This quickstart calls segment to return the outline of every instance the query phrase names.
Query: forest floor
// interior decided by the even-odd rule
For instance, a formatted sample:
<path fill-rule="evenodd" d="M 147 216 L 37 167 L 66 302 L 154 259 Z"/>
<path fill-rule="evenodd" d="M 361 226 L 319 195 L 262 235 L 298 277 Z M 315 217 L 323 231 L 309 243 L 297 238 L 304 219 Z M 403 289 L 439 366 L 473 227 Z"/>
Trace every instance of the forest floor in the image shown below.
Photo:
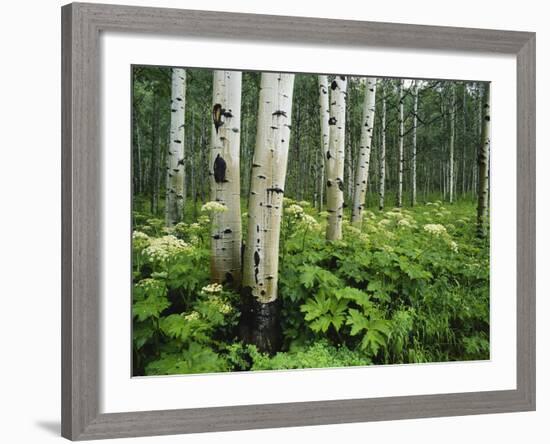
<path fill-rule="evenodd" d="M 271 357 L 238 340 L 239 295 L 232 289 L 209 282 L 210 234 L 210 214 L 197 206 L 188 210 L 187 221 L 170 228 L 165 228 L 164 219 L 149 214 L 144 198 L 134 199 L 133 224 L 133 375 L 151 375 L 235 371 L 333 367 L 360 365 L 437 362 L 489 359 L 489 240 L 476 238 L 476 207 L 472 200 L 451 204 L 435 200 L 413 207 L 365 211 L 360 229 L 344 220 L 343 241 L 325 242 L 326 212 L 316 210 L 309 202 L 286 199 L 281 231 L 279 287 L 283 344 L 281 351 Z M 246 231 L 247 215 L 243 212 L 243 230 Z"/>

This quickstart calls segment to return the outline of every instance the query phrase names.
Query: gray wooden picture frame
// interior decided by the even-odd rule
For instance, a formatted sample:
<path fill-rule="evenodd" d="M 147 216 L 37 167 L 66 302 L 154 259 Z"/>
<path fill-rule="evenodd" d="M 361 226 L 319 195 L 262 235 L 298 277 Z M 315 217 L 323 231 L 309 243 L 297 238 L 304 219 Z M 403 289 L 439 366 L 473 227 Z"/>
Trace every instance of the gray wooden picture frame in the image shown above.
<path fill-rule="evenodd" d="M 62 7 L 62 436 L 74 440 L 282 427 L 535 410 L 535 33 L 306 18 L 78 3 Z M 517 386 L 514 390 L 342 400 L 116 413 L 99 413 L 100 253 L 100 104 L 99 100 L 100 56 L 99 34 L 104 31 L 165 34 L 262 41 L 276 41 L 360 47 L 364 46 L 510 54 L 517 58 Z"/>

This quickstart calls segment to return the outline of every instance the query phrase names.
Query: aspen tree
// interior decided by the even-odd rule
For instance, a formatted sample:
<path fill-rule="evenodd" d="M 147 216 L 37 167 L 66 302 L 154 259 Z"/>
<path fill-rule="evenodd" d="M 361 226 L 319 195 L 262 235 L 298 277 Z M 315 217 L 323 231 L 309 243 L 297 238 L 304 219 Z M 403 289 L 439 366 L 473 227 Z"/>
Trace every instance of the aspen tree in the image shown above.
<path fill-rule="evenodd" d="M 418 106 L 418 85 L 417 81 L 414 81 L 413 92 L 414 96 L 413 105 L 413 117 L 412 150 L 412 172 L 412 199 L 411 203 L 413 207 L 417 202 L 417 144 Z"/>
<path fill-rule="evenodd" d="M 478 237 L 485 237 L 487 233 L 488 205 L 489 195 L 489 160 L 490 148 L 491 126 L 491 120 L 490 105 L 491 99 L 490 84 L 488 83 L 484 87 L 483 103 L 482 108 L 481 139 L 479 148 L 478 163 L 479 184 L 478 189 L 477 227 Z"/>
<path fill-rule="evenodd" d="M 329 148 L 325 156 L 326 161 L 327 195 L 327 203 L 328 221 L 326 235 L 327 240 L 331 241 L 342 239 L 342 229 L 344 198 L 344 184 L 345 140 L 347 80 L 345 76 L 336 76 L 330 85 L 331 94 L 329 111 Z"/>
<path fill-rule="evenodd" d="M 180 68 L 172 68 L 171 77 L 171 109 L 170 132 L 168 151 L 166 158 L 166 189 L 165 212 L 166 225 L 170 227 L 176 224 L 182 220 L 183 213 L 183 209 L 185 202 L 185 153 L 184 149 L 185 131 L 185 107 L 186 85 L 186 73 L 184 69 Z"/>
<path fill-rule="evenodd" d="M 219 203 L 225 206 L 226 211 L 212 213 L 211 252 L 211 277 L 214 282 L 231 284 L 238 288 L 241 280 L 241 250 L 242 238 L 240 192 L 240 137 L 242 72 L 217 70 L 213 74 L 213 94 L 212 117 L 210 163 L 210 178 L 211 200 Z"/>
<path fill-rule="evenodd" d="M 385 200 L 385 191 L 386 169 L 386 107 L 386 103 L 385 90 L 383 90 L 382 99 L 382 118 L 381 120 L 382 124 L 381 133 L 380 156 L 380 172 L 379 195 L 379 209 L 381 212 L 384 208 Z"/>
<path fill-rule="evenodd" d="M 319 111 L 321 135 L 321 152 L 323 161 L 321 165 L 319 195 L 320 193 L 320 202 L 319 209 L 321 210 L 323 202 L 323 191 L 325 187 L 326 156 L 329 151 L 329 120 L 330 116 L 329 111 L 329 93 L 328 76 L 324 75 L 318 75 L 319 97 Z"/>
<path fill-rule="evenodd" d="M 260 91 L 256 142 L 253 158 L 251 184 L 249 199 L 248 234 L 243 256 L 243 309 L 241 319 L 241 336 L 244 341 L 256 345 L 260 351 L 271 352 L 278 350 L 280 339 L 280 330 L 277 298 L 279 255 L 279 241 L 289 146 L 294 78 L 294 74 L 276 73 L 262 73 Z"/>
<path fill-rule="evenodd" d="M 366 78 L 365 95 L 363 105 L 363 120 L 361 128 L 361 136 L 355 176 L 355 190 L 353 202 L 351 221 L 356 226 L 361 226 L 363 210 L 365 203 L 369 173 L 369 168 L 373 133 L 374 129 L 375 107 L 377 80 L 376 78 Z"/>
<path fill-rule="evenodd" d="M 397 206 L 402 207 L 403 184 L 404 150 L 404 106 L 403 102 L 404 98 L 403 93 L 403 79 L 400 79 L 398 89 L 399 110 L 398 119 L 398 132 L 399 130 L 398 139 L 398 161 L 399 165 L 398 172 L 398 187 Z"/>
<path fill-rule="evenodd" d="M 451 93 L 450 116 L 449 114 L 450 122 L 449 147 L 449 202 L 453 204 L 454 198 L 454 178 L 455 174 L 454 167 L 454 153 L 455 131 L 455 87 L 454 83 L 451 87 Z"/>

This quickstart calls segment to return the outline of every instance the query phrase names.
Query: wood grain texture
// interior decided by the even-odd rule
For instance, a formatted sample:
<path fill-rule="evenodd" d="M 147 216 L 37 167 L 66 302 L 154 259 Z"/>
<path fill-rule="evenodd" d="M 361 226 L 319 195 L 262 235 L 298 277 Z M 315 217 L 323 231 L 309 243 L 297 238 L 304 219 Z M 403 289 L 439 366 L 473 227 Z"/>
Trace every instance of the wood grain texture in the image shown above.
<path fill-rule="evenodd" d="M 75 440 L 280 427 L 533 410 L 535 406 L 535 37 L 533 33 L 306 18 L 75 3 L 62 7 L 62 408 L 62 436 Z M 99 33 L 106 30 L 118 32 L 149 33 L 259 41 L 279 41 L 292 43 L 340 46 L 372 46 L 450 51 L 501 53 L 517 55 L 518 177 L 517 212 L 517 308 L 517 390 L 276 404 L 103 414 L 99 412 L 100 259 L 101 237 L 100 214 L 100 187 L 101 165 L 99 139 Z"/>

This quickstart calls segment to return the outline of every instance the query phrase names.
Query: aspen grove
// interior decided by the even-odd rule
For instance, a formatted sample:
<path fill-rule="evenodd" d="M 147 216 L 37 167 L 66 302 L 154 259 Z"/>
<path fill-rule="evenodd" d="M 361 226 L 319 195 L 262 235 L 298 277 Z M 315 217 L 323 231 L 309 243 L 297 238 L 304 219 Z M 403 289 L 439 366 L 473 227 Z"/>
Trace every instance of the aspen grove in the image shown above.
<path fill-rule="evenodd" d="M 158 375 L 480 360 L 489 359 L 489 273 L 491 112 L 489 82 L 404 79 L 334 75 L 133 66 L 132 79 L 132 358 L 134 375 Z"/>

